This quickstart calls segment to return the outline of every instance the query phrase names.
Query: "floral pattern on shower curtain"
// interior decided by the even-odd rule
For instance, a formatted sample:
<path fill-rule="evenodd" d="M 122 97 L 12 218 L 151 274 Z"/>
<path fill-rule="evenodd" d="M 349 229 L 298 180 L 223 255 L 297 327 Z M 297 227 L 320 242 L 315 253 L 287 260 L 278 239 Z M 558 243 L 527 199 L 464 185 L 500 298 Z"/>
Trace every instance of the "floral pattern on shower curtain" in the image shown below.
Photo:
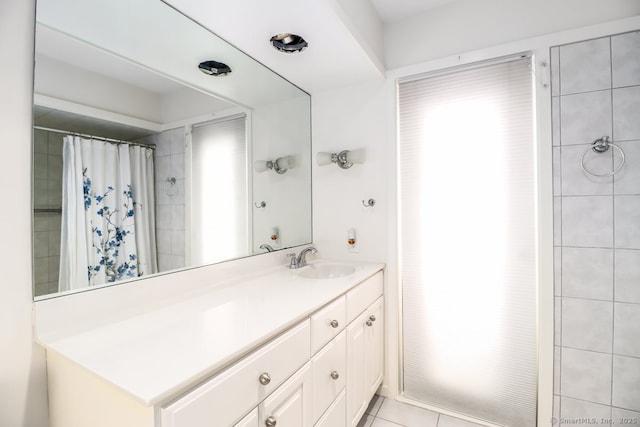
<path fill-rule="evenodd" d="M 63 185 L 62 224 L 59 290 L 64 291 L 89 287 L 158 272 L 155 235 L 153 150 L 138 146 L 119 144 L 73 136 L 65 136 L 63 151 Z"/>

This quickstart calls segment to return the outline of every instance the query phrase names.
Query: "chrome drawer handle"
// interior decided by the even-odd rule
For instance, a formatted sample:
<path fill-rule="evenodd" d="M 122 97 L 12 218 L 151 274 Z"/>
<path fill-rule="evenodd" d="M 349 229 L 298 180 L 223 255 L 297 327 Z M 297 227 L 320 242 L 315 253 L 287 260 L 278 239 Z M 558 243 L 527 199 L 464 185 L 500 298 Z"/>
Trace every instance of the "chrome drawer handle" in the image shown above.
<path fill-rule="evenodd" d="M 371 315 L 369 318 L 372 322 L 376 321 L 376 317 L 375 315 Z"/>
<path fill-rule="evenodd" d="M 267 385 L 270 383 L 271 379 L 270 375 L 269 374 L 265 372 L 259 376 L 259 382 L 263 385 Z"/>
<path fill-rule="evenodd" d="M 374 323 L 370 320 L 367 320 L 366 323 L 367 326 L 371 327 L 373 324 Z"/>
<path fill-rule="evenodd" d="M 332 320 L 330 323 L 330 325 L 334 328 L 338 328 L 339 326 L 339 322 L 336 320 Z"/>
<path fill-rule="evenodd" d="M 275 418 L 276 417 L 270 416 L 266 419 L 265 423 L 267 427 L 271 427 L 276 426 L 277 422 Z"/>
<path fill-rule="evenodd" d="M 339 377 L 339 375 L 337 371 L 332 371 L 331 374 L 330 373 L 332 379 L 337 380 Z"/>

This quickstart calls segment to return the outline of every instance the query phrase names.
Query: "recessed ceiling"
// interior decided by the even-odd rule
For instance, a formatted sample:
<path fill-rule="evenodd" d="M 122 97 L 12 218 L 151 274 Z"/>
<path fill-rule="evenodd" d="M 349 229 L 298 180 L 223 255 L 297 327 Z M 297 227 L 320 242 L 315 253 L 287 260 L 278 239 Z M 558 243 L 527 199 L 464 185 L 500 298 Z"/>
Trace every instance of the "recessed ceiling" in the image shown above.
<path fill-rule="evenodd" d="M 416 14 L 422 13 L 434 8 L 447 4 L 452 3 L 457 0 L 370 0 L 376 10 L 381 20 L 385 23 L 390 23 L 402 20 Z"/>

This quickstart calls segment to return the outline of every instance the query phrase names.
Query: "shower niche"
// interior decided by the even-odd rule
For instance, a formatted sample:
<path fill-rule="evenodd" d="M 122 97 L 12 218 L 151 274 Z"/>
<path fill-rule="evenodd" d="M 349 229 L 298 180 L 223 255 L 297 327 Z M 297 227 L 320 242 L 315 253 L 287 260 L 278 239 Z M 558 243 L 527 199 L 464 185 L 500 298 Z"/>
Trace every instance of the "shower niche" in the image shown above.
<path fill-rule="evenodd" d="M 70 0 L 42 0 L 37 5 L 33 125 L 33 237 L 34 294 L 38 299 L 152 276 L 264 253 L 296 246 L 311 242 L 310 96 L 161 1 L 143 0 L 133 6 L 125 1 L 94 1 L 89 7 Z M 109 189 L 82 195 L 82 187 L 70 196 L 71 180 L 64 172 L 74 151 L 69 144 L 63 156 L 64 139 L 91 141 L 111 149 L 144 145 L 152 158 L 147 188 L 132 188 L 132 203 L 135 218 L 141 205 L 151 217 L 149 231 L 136 231 L 114 223 L 112 229 L 150 247 L 152 262 L 142 265 L 137 256 L 129 256 L 117 266 L 130 268 L 129 274 L 82 284 L 95 266 L 103 271 L 112 259 L 100 255 L 91 266 L 74 262 L 83 251 L 73 230 L 79 221 L 70 212 L 82 213 L 81 203 L 98 204 Z M 96 243 L 107 231 L 99 229 L 95 218 L 86 218 L 86 230 L 94 235 L 84 248 L 90 258 L 96 252 L 107 253 L 108 242 Z M 232 72 L 221 77 L 202 73 L 197 64 L 212 58 L 228 64 Z M 285 174 L 256 167 L 263 161 L 287 157 L 289 166 Z M 68 286 L 72 269 L 80 285 Z M 144 204 L 135 198 L 137 194 L 150 193 Z M 125 245 L 116 240 L 117 252 L 122 257 Z M 83 163 L 91 155 L 78 154 Z M 129 211 L 121 208 L 117 217 Z M 94 154 L 92 161 L 104 157 Z"/>

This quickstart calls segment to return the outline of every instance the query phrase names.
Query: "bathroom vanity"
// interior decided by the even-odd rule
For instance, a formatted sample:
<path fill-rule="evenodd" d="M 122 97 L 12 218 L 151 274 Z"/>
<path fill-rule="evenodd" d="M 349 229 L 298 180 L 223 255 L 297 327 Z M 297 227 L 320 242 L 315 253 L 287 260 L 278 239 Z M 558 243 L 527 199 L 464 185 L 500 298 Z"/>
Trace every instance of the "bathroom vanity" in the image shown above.
<path fill-rule="evenodd" d="M 41 301 L 35 304 L 40 343 L 46 348 L 49 388 L 50 426 L 136 426 L 163 427 L 230 426 L 335 427 L 356 425 L 383 379 L 383 264 L 350 263 L 354 271 L 346 276 L 327 279 L 304 277 L 314 265 L 295 270 L 279 265 L 239 279 L 191 289 L 178 300 L 154 303 L 146 309 L 130 308 L 78 325 L 81 314 L 55 325 L 48 320 L 59 319 L 68 298 Z M 126 287 L 115 287 L 106 291 L 122 293 Z"/>

